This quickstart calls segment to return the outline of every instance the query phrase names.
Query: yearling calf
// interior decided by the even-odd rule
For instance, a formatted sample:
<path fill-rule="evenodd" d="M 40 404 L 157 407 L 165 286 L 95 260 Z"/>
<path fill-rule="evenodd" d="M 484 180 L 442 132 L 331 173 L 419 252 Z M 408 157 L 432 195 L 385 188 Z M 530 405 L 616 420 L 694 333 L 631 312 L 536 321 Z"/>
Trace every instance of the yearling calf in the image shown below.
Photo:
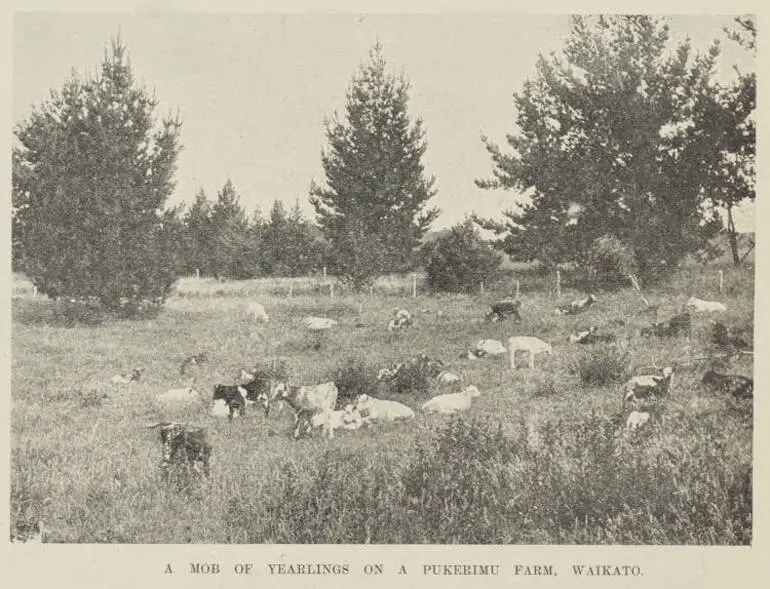
<path fill-rule="evenodd" d="M 244 417 L 247 394 L 247 390 L 243 386 L 237 385 L 225 385 L 219 384 L 214 387 L 213 399 L 215 402 L 220 399 L 225 402 L 229 410 L 229 419 L 231 422 L 236 411 L 240 417 Z"/>
<path fill-rule="evenodd" d="M 160 434 L 162 449 L 162 458 L 160 466 L 163 479 L 167 483 L 171 464 L 177 464 L 187 469 L 191 468 L 198 473 L 202 467 L 203 474 L 210 476 L 210 457 L 212 449 L 206 438 L 205 428 L 197 427 L 191 427 L 173 422 L 160 422 L 146 427 L 151 428 L 160 428 Z"/>
<path fill-rule="evenodd" d="M 288 385 L 284 383 L 279 383 L 272 394 L 272 398 L 284 401 L 295 410 L 295 422 L 294 439 L 299 438 L 302 431 L 309 432 L 312 428 L 311 419 L 316 414 L 323 414 L 324 427 L 329 439 L 334 438 L 334 424 L 331 418 L 331 413 L 335 408 L 338 394 L 338 390 L 333 381 L 313 386 L 306 386 Z M 265 401 L 265 406 L 269 408 L 269 401 Z"/>
<path fill-rule="evenodd" d="M 514 299 L 505 299 L 491 304 L 490 310 L 486 315 L 486 319 L 493 322 L 502 321 L 509 317 L 513 317 L 517 323 L 520 323 L 522 319 L 520 313 L 521 305 L 521 301 Z"/>
<path fill-rule="evenodd" d="M 704 375 L 702 379 L 702 384 L 709 389 L 715 392 L 727 393 L 736 398 L 749 399 L 753 397 L 753 380 L 744 376 L 722 374 L 712 370 L 708 370 Z"/>

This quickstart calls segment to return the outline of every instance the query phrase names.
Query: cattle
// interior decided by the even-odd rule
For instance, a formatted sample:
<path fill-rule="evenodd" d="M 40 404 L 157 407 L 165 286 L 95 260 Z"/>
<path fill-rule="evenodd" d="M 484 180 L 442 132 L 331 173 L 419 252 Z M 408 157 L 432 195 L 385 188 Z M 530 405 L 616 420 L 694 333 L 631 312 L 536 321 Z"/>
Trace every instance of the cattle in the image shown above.
<path fill-rule="evenodd" d="M 709 312 L 723 312 L 727 310 L 726 306 L 723 303 L 703 300 L 692 296 L 685 305 L 686 308 L 691 309 L 696 313 Z"/>
<path fill-rule="evenodd" d="M 208 361 L 207 353 L 203 352 L 188 357 L 184 359 L 180 366 L 180 373 L 185 376 L 187 369 L 191 366 L 198 366 Z"/>
<path fill-rule="evenodd" d="M 521 300 L 511 299 L 504 299 L 491 304 L 490 311 L 486 314 L 485 318 L 490 321 L 494 322 L 498 321 L 502 321 L 512 316 L 518 324 L 522 319 L 520 314 L 521 304 Z"/>
<path fill-rule="evenodd" d="M 447 370 L 443 370 L 435 377 L 436 383 L 442 386 L 448 386 L 455 385 L 461 382 L 461 376 L 454 372 Z"/>
<path fill-rule="evenodd" d="M 398 330 L 409 328 L 413 325 L 413 319 L 411 313 L 404 309 L 397 309 L 394 314 L 394 318 L 388 323 L 388 331 L 392 332 Z"/>
<path fill-rule="evenodd" d="M 192 427 L 174 422 L 161 422 L 146 427 L 151 428 L 160 428 L 160 434 L 162 449 L 161 470 L 163 481 L 168 481 L 169 470 L 172 464 L 177 464 L 187 469 L 192 469 L 197 472 L 201 472 L 208 477 L 210 473 L 210 459 L 212 448 L 208 442 L 204 427 Z"/>
<path fill-rule="evenodd" d="M 246 313 L 257 323 L 263 322 L 266 323 L 270 320 L 263 305 L 257 302 L 252 301 L 247 304 Z"/>
<path fill-rule="evenodd" d="M 158 394 L 156 397 L 156 401 L 163 403 L 174 403 L 183 402 L 187 403 L 196 401 L 200 396 L 199 392 L 191 386 L 190 387 L 171 389 L 163 393 Z"/>
<path fill-rule="evenodd" d="M 649 422 L 651 416 L 650 412 L 632 411 L 629 415 L 626 422 L 626 429 L 633 431 L 635 431 Z"/>
<path fill-rule="evenodd" d="M 231 422 L 235 414 L 244 417 L 245 411 L 247 392 L 243 386 L 237 385 L 226 385 L 218 384 L 214 386 L 213 401 L 222 400 L 227 404 L 229 412 L 229 418 Z"/>
<path fill-rule="evenodd" d="M 753 380 L 749 378 L 737 375 L 722 374 L 712 370 L 708 370 L 702 378 L 702 384 L 711 391 L 729 394 L 736 398 L 749 399 L 753 397 Z"/>
<path fill-rule="evenodd" d="M 643 375 L 635 376 L 628 380 L 623 387 L 624 397 L 624 401 L 652 400 L 656 400 L 661 397 L 668 394 L 673 376 L 673 368 L 669 367 L 665 367 L 662 372 L 662 375 Z"/>
<path fill-rule="evenodd" d="M 430 414 L 432 413 L 446 415 L 450 415 L 470 409 L 473 398 L 480 396 L 480 392 L 477 387 L 470 385 L 458 393 L 451 393 L 437 396 L 432 398 L 422 405 L 422 411 Z"/>
<path fill-rule="evenodd" d="M 144 368 L 134 368 L 131 372 L 123 373 L 116 375 L 112 377 L 111 382 L 115 384 L 127 384 L 131 382 L 135 382 L 139 381 L 144 370 Z"/>
<path fill-rule="evenodd" d="M 360 428 L 364 423 L 363 419 L 357 408 L 353 405 L 349 403 L 344 410 L 335 410 L 330 413 L 331 429 L 338 429 L 355 430 Z M 310 420 L 310 426 L 317 429 L 326 425 L 326 416 L 322 413 L 315 413 Z"/>
<path fill-rule="evenodd" d="M 568 305 L 557 308 L 555 313 L 563 315 L 572 315 L 580 313 L 587 309 L 597 301 L 597 296 L 590 294 L 586 298 L 573 301 Z"/>
<path fill-rule="evenodd" d="M 330 329 L 338 324 L 337 320 L 322 317 L 307 316 L 304 321 L 305 327 L 308 331 L 314 334 L 315 340 L 314 338 L 313 349 L 318 350 L 321 348 L 323 335 Z"/>
<path fill-rule="evenodd" d="M 506 353 L 506 348 L 499 340 L 487 339 L 478 341 L 475 347 L 462 354 L 460 358 L 466 358 L 471 360 L 490 356 L 498 356 Z"/>
<path fill-rule="evenodd" d="M 388 368 L 379 369 L 377 377 L 378 380 L 387 382 L 391 389 L 399 393 L 417 389 L 422 390 L 426 389 L 431 381 L 438 378 L 444 370 L 443 361 L 436 359 L 432 359 L 424 354 L 418 354 L 405 362 L 394 363 Z"/>
<path fill-rule="evenodd" d="M 364 423 L 368 425 L 374 422 L 385 422 L 402 421 L 410 419 L 414 417 L 414 411 L 406 405 L 395 401 L 378 399 L 365 394 L 362 394 L 357 397 L 353 406 L 359 413 Z"/>
<path fill-rule="evenodd" d="M 335 408 L 338 394 L 338 390 L 333 381 L 313 386 L 289 385 L 282 382 L 277 384 L 271 396 L 271 399 L 282 400 L 295 410 L 295 422 L 294 439 L 299 438 L 302 430 L 309 431 L 311 417 L 318 413 L 324 414 L 325 428 L 328 439 L 334 438 L 334 430 L 330 415 Z"/>
<path fill-rule="evenodd" d="M 731 349 L 744 350 L 751 346 L 742 338 L 740 336 L 734 335 L 728 327 L 719 321 L 714 321 L 712 325 L 711 342 L 720 348 L 725 349 Z"/>
<path fill-rule="evenodd" d="M 513 336 L 508 339 L 509 355 L 509 359 L 511 368 L 515 368 L 515 355 L 516 351 L 522 350 L 529 353 L 529 367 L 533 370 L 535 357 L 538 353 L 547 353 L 551 356 L 553 352 L 551 344 L 545 342 L 536 337 L 526 336 Z"/>
<path fill-rule="evenodd" d="M 571 343 L 586 344 L 590 344 L 606 342 L 612 342 L 616 340 L 615 334 L 598 334 L 598 327 L 593 326 L 586 330 L 568 336 L 568 341 Z"/>
<path fill-rule="evenodd" d="M 227 417 L 231 415 L 230 409 L 228 405 L 224 399 L 218 399 L 213 402 L 211 411 L 211 415 L 215 417 Z"/>
<path fill-rule="evenodd" d="M 644 337 L 674 337 L 681 334 L 690 336 L 692 331 L 692 321 L 691 316 L 687 311 L 670 318 L 668 321 L 658 322 L 649 327 L 642 328 L 640 334 Z"/>

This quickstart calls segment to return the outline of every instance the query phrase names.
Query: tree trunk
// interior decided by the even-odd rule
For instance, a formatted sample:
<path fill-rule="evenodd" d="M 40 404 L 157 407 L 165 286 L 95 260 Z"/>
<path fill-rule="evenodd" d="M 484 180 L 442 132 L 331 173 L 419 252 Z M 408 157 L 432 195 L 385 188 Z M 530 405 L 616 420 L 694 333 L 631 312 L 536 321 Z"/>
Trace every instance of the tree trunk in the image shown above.
<path fill-rule="evenodd" d="M 735 228 L 732 212 L 732 205 L 728 203 L 727 208 L 728 225 L 727 228 L 728 234 L 728 238 L 731 250 L 734 267 L 740 266 L 741 262 L 739 255 L 738 249 L 737 234 Z"/>

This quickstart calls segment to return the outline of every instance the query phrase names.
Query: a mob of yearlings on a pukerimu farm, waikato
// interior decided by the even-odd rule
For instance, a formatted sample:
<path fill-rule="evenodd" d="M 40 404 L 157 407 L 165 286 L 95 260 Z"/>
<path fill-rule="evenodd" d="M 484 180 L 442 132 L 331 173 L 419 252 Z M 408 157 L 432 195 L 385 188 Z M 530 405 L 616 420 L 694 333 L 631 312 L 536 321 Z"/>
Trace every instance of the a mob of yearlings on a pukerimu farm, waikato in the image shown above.
<path fill-rule="evenodd" d="M 24 392 L 34 384 L 40 393 L 35 415 L 27 405 L 14 420 L 22 439 L 34 439 L 32 423 L 39 421 L 57 439 L 61 437 L 55 417 L 47 414 L 65 392 L 74 393 L 89 416 L 70 431 L 84 449 L 96 443 L 110 463 L 92 463 L 85 471 L 121 489 L 134 477 L 157 478 L 165 492 L 175 494 L 216 484 L 217 476 L 233 477 L 238 464 L 277 462 L 281 456 L 316 457 L 338 445 L 360 452 L 397 448 L 408 439 L 415 443 L 454 417 L 494 419 L 508 432 L 525 423 L 533 437 L 552 415 L 575 418 L 597 411 L 611 414 L 617 436 L 640 436 L 646 431 L 666 432 L 668 416 L 680 416 L 705 399 L 719 398 L 751 403 L 754 382 L 746 376 L 733 373 L 751 357 L 751 327 L 731 313 L 731 302 L 709 301 L 691 296 L 660 295 L 653 305 L 629 292 L 589 294 L 564 302 L 540 295 L 500 298 L 476 296 L 322 299 L 307 297 L 246 296 L 204 301 L 182 297 L 172 298 L 165 313 L 144 325 L 121 322 L 86 329 L 69 353 L 65 350 L 73 331 L 21 321 L 14 337 L 15 372 L 37 371 L 36 376 L 14 378 L 14 399 L 28 400 Z M 56 500 L 27 480 L 40 508 L 18 514 L 13 538 L 24 540 L 21 529 L 55 529 L 45 506 Z M 592 395 L 589 370 L 610 370 L 619 358 L 625 365 L 596 386 L 602 395 Z M 67 363 L 82 369 L 90 362 L 86 386 L 70 373 Z M 148 458 L 139 472 L 128 467 L 139 456 Z M 81 530 L 62 537 L 94 537 L 95 532 Z M 153 345 L 152 339 L 164 329 L 171 333 Z M 160 450 L 149 435 L 159 431 Z M 61 474 L 54 486 L 67 487 Z"/>

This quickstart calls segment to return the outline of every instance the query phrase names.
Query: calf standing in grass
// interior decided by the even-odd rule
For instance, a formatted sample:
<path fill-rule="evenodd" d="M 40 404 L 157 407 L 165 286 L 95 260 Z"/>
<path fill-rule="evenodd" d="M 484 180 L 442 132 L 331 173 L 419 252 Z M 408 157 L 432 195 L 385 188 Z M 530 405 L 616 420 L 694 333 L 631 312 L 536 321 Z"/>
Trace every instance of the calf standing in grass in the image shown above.
<path fill-rule="evenodd" d="M 568 305 L 559 307 L 556 311 L 557 314 L 566 315 L 572 315 L 580 313 L 587 309 L 597 301 L 596 295 L 589 294 L 588 297 L 574 301 Z"/>
<path fill-rule="evenodd" d="M 210 457 L 212 448 L 207 440 L 205 430 L 200 427 L 192 427 L 173 422 L 162 422 L 146 427 L 151 428 L 160 428 L 160 435 L 162 447 L 161 473 L 164 481 L 168 481 L 169 471 L 172 464 L 177 464 L 187 469 L 192 469 L 197 472 L 201 471 L 208 477 L 210 473 Z"/>
<path fill-rule="evenodd" d="M 319 413 L 323 415 L 324 428 L 329 439 L 334 438 L 334 425 L 331 414 L 334 410 L 337 402 L 338 390 L 333 381 L 313 386 L 306 386 L 288 385 L 280 382 L 275 388 L 272 398 L 286 402 L 295 412 L 295 423 L 294 438 L 298 439 L 303 431 L 309 432 L 312 427 L 311 417 Z"/>
<path fill-rule="evenodd" d="M 634 376 L 625 383 L 624 388 L 624 401 L 651 400 L 655 400 L 668 394 L 673 376 L 673 367 L 665 367 L 662 372 L 662 375 L 646 375 Z"/>
<path fill-rule="evenodd" d="M 213 398 L 214 401 L 223 400 L 227 406 L 229 413 L 229 418 L 231 422 L 236 412 L 240 417 L 245 417 L 245 408 L 247 395 L 247 391 L 243 386 L 237 385 L 225 385 L 219 384 L 214 387 Z"/>
<path fill-rule="evenodd" d="M 552 346 L 536 337 L 522 336 L 515 336 L 509 338 L 508 342 L 510 355 L 509 359 L 511 368 L 515 370 L 515 354 L 517 350 L 522 350 L 529 353 L 529 367 L 534 369 L 534 363 L 535 355 L 544 352 L 552 355 Z"/>

